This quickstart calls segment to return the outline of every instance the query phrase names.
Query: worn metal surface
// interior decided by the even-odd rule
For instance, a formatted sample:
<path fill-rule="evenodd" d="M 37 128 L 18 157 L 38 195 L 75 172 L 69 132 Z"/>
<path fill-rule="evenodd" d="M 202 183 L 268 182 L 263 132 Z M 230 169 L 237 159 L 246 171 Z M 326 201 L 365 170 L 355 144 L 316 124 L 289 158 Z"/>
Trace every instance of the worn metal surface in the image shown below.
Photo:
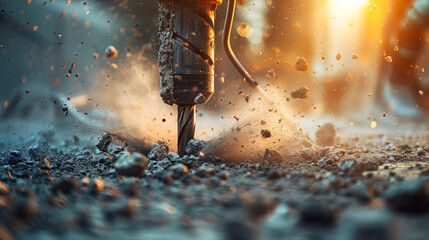
<path fill-rule="evenodd" d="M 178 152 L 179 156 L 183 156 L 185 152 L 186 146 L 189 141 L 195 137 L 195 105 L 179 105 L 178 108 Z"/>

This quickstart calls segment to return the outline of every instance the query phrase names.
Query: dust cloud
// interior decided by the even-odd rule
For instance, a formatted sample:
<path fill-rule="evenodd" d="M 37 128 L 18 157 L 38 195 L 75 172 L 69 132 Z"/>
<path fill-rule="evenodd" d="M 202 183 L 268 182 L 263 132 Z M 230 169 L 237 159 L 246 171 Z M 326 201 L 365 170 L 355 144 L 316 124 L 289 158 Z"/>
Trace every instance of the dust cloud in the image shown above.
<path fill-rule="evenodd" d="M 116 116 L 106 120 L 114 123 L 115 128 L 105 130 L 119 133 L 125 139 L 130 141 L 137 139 L 149 143 L 164 142 L 169 145 L 171 152 L 176 150 L 177 113 L 176 106 L 170 106 L 164 103 L 159 95 L 159 81 L 158 68 L 154 62 L 141 55 L 127 57 L 119 64 L 119 68 L 111 72 L 108 77 L 100 76 L 93 89 L 93 102 L 97 102 L 97 107 L 109 109 Z M 250 98 L 249 103 L 236 101 L 236 111 L 219 114 L 219 110 L 203 105 L 197 105 L 197 138 L 210 142 L 204 153 L 214 153 L 218 156 L 227 159 L 257 159 L 262 157 L 266 148 L 278 151 L 282 154 L 287 154 L 308 145 L 303 132 L 298 130 L 298 125 L 292 121 L 293 117 L 281 112 L 278 107 L 271 106 L 264 101 L 262 97 L 255 93 Z M 265 137 L 260 133 L 264 130 L 271 132 L 271 137 Z"/>

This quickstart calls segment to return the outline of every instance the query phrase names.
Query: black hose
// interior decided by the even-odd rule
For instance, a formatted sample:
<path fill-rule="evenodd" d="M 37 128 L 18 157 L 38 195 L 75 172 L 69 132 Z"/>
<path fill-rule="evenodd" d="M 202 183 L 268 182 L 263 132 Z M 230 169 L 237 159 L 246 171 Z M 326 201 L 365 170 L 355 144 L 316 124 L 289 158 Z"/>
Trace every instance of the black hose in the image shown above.
<path fill-rule="evenodd" d="M 272 100 L 265 94 L 264 90 L 260 87 L 258 83 L 249 73 L 245 68 L 239 61 L 235 55 L 231 47 L 230 40 L 232 26 L 235 12 L 236 0 L 229 0 L 229 4 L 228 4 L 226 17 L 224 29 L 223 42 L 224 51 L 235 68 L 249 85 L 254 88 L 267 103 L 271 106 L 277 108 Z"/>
<path fill-rule="evenodd" d="M 257 87 L 258 85 L 257 81 L 253 78 L 245 68 L 239 61 L 235 55 L 231 47 L 230 40 L 232 26 L 235 12 L 236 0 L 229 0 L 224 28 L 223 43 L 224 50 L 230 61 L 231 61 L 235 68 L 246 81 L 248 83 L 253 87 Z"/>

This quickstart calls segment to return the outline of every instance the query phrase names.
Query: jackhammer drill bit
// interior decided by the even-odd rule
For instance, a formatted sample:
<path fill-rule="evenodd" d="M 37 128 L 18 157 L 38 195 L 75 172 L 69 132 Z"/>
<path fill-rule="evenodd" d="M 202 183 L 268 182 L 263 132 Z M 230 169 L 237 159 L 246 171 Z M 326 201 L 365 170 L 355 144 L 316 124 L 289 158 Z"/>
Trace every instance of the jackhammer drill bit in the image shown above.
<path fill-rule="evenodd" d="M 178 133 L 177 131 L 178 137 L 178 153 L 181 154 L 185 153 L 186 146 L 189 141 L 195 137 L 195 105 L 179 105 L 178 108 Z"/>
<path fill-rule="evenodd" d="M 214 42 L 215 38 L 214 27 L 215 8 L 223 1 L 219 0 L 159 0 L 159 34 L 160 46 L 158 55 L 158 59 L 160 75 L 160 93 L 165 103 L 170 105 L 174 104 L 178 104 L 178 154 L 182 157 L 185 153 L 185 149 L 188 142 L 195 137 L 195 105 L 206 103 L 210 98 L 214 91 Z"/>

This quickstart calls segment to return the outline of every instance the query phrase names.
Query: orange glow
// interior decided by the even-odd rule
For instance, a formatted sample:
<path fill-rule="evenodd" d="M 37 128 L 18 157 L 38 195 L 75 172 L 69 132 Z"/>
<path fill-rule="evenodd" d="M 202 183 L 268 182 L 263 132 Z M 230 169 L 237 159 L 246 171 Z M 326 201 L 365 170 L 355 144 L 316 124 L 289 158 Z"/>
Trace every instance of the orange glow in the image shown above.
<path fill-rule="evenodd" d="M 344 6 L 363 6 L 367 4 L 368 2 L 368 0 L 333 0 L 338 4 Z"/>

